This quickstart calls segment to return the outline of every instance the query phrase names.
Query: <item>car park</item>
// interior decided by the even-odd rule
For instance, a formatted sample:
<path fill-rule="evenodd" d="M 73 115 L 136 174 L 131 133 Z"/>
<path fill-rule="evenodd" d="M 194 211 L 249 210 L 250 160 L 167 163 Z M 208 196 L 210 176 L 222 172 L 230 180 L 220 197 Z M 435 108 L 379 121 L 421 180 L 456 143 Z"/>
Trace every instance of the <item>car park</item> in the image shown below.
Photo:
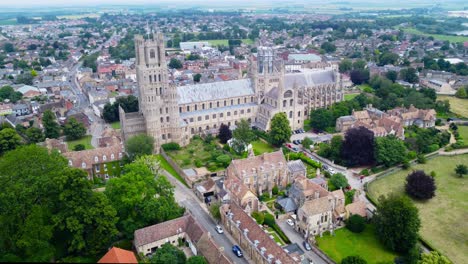
<path fill-rule="evenodd" d="M 223 232 L 223 230 L 221 226 L 220 225 L 216 225 L 215 228 L 217 232 L 217 233 L 222 234 Z"/>
<path fill-rule="evenodd" d="M 233 253 L 238 257 L 239 257 L 239 258 L 243 256 L 242 252 L 239 246 L 238 245 L 234 245 L 232 248 Z"/>

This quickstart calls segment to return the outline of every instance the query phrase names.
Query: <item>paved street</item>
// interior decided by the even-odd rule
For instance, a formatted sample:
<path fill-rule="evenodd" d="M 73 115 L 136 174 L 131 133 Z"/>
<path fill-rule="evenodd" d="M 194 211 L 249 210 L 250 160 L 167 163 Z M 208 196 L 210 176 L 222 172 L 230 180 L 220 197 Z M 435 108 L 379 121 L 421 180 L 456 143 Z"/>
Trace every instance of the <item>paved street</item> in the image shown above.
<path fill-rule="evenodd" d="M 229 258 L 235 263 L 250 263 L 246 258 L 239 258 L 233 254 L 231 249 L 234 244 L 234 240 L 233 240 L 228 233 L 220 234 L 217 233 L 214 228 L 216 224 L 215 222 L 208 213 L 208 210 L 205 204 L 201 204 L 200 202 L 193 192 L 165 171 L 162 172 L 175 187 L 175 198 L 178 203 L 183 206 L 199 221 L 200 225 L 204 226 L 207 230 L 212 236 L 216 243 L 221 247 L 223 247 Z"/>
<path fill-rule="evenodd" d="M 309 251 L 305 250 L 302 244 L 304 240 L 305 239 L 290 226 L 285 222 L 287 221 L 277 221 L 280 227 L 288 238 L 289 238 L 292 243 L 297 243 L 305 253 L 305 256 L 315 264 L 326 264 L 326 262 L 319 256 L 312 251 Z M 310 245 L 313 246 L 315 245 Z"/>

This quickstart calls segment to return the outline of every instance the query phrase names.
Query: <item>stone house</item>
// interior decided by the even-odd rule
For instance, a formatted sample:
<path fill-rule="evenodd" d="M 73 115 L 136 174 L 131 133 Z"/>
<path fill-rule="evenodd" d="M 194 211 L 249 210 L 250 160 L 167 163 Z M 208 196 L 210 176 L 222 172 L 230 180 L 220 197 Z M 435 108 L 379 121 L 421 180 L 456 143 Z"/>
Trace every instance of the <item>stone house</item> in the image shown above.
<path fill-rule="evenodd" d="M 225 180 L 224 183 L 224 188 L 228 195 L 228 200 L 236 204 L 244 210 L 249 213 L 259 210 L 259 205 L 260 203 L 256 195 L 237 178 L 233 177 Z"/>
<path fill-rule="evenodd" d="M 254 219 L 250 216 L 240 207 L 234 203 L 222 205 L 220 209 L 221 213 L 221 221 L 224 226 L 224 230 L 230 234 L 234 238 L 236 243 L 242 248 L 244 255 L 248 256 L 254 264 L 268 264 L 272 263 L 277 264 L 287 264 L 300 263 L 301 259 L 291 256 L 285 252 L 283 248 L 276 243 L 257 223 Z"/>

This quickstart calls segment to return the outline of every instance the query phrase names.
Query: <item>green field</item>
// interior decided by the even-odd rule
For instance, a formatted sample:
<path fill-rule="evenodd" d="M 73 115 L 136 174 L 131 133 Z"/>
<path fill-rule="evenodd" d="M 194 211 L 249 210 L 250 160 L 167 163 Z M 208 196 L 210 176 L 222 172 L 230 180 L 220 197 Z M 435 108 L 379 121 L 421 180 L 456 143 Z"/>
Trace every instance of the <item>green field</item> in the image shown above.
<path fill-rule="evenodd" d="M 439 95 L 438 94 L 437 99 L 438 100 L 449 100 L 451 113 L 452 112 L 462 117 L 468 117 L 468 99 L 461 99 L 453 96 Z"/>
<path fill-rule="evenodd" d="M 414 202 L 418 208 L 422 224 L 420 235 L 425 240 L 443 254 L 447 256 L 455 263 L 463 263 L 468 257 L 468 223 L 466 220 L 468 216 L 468 199 L 465 197 L 468 192 L 467 178 L 460 178 L 455 175 L 454 169 L 457 164 L 468 164 L 468 155 L 459 155 L 457 156 L 441 156 L 428 160 L 427 164 L 420 164 L 416 165 L 411 169 L 422 169 L 428 174 L 432 171 L 436 171 L 436 183 L 437 187 L 436 196 L 430 200 L 425 202 Z M 404 193 L 404 186 L 405 178 L 411 170 L 403 170 L 376 180 L 369 185 L 368 194 L 375 200 L 382 195 L 386 195 L 392 192 L 402 194 Z"/>
<path fill-rule="evenodd" d="M 435 39 L 444 41 L 457 42 L 463 42 L 468 41 L 468 37 L 466 36 L 447 35 L 435 34 L 431 34 L 425 33 L 416 29 L 417 28 L 399 28 L 401 29 L 405 32 L 410 34 L 428 36 L 426 37 L 431 36 Z"/>
<path fill-rule="evenodd" d="M 361 233 L 354 233 L 345 228 L 342 228 L 336 231 L 334 236 L 328 235 L 316 238 L 318 247 L 328 255 L 333 260 L 339 264 L 343 258 L 352 255 L 358 255 L 365 259 L 369 264 L 373 264 L 381 262 L 386 262 L 393 263 L 394 258 L 398 255 L 386 249 L 377 238 L 375 231 L 375 227 L 372 225 L 366 225 L 366 229 Z"/>
<path fill-rule="evenodd" d="M 95 13 L 90 13 L 88 14 L 70 15 L 57 16 L 57 18 L 62 19 L 74 19 L 91 18 L 99 18 L 100 16 L 99 14 Z"/>
<path fill-rule="evenodd" d="M 228 46 L 228 39 L 219 39 L 217 40 L 201 40 L 208 42 L 213 46 L 221 45 Z M 250 39 L 242 39 L 242 43 L 245 44 L 249 45 L 255 43 Z"/>
<path fill-rule="evenodd" d="M 17 25 L 17 20 L 14 18 L 10 19 L 8 19 L 0 20 L 0 25 Z"/>
<path fill-rule="evenodd" d="M 187 186 L 187 184 L 183 178 L 175 170 L 166 160 L 163 156 L 159 154 L 160 155 L 156 155 L 156 157 L 160 163 L 161 168 L 165 170 L 169 173 L 186 186 Z"/>
<path fill-rule="evenodd" d="M 468 146 L 468 126 L 463 126 L 459 125 L 458 127 L 458 131 L 462 139 L 464 140 L 466 146 L 467 144 Z"/>
<path fill-rule="evenodd" d="M 116 121 L 116 122 L 111 123 L 111 127 L 114 129 L 120 129 L 121 128 L 120 121 Z"/>
<path fill-rule="evenodd" d="M 268 143 L 263 141 L 263 140 L 260 139 L 252 142 L 251 142 L 253 150 L 255 155 L 260 155 L 266 152 L 271 153 L 269 152 L 273 152 L 277 150 L 278 149 Z"/>
<path fill-rule="evenodd" d="M 358 93 L 354 93 L 356 94 L 345 94 L 344 96 L 344 100 L 347 101 L 351 100 L 360 94 Z"/>
<path fill-rule="evenodd" d="M 91 145 L 91 141 L 92 137 L 91 135 L 87 135 L 82 138 L 77 140 L 69 141 L 67 141 L 68 148 L 71 152 L 75 146 L 79 144 L 83 144 L 85 147 L 85 149 L 91 149 L 95 148 Z"/>

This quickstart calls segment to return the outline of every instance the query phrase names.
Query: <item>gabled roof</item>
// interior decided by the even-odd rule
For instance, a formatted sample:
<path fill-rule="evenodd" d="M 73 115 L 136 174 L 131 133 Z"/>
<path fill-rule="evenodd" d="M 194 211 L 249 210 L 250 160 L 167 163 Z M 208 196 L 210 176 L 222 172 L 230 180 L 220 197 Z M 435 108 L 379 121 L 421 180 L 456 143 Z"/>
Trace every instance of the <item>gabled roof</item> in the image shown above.
<path fill-rule="evenodd" d="M 281 206 L 285 212 L 292 212 L 296 210 L 297 209 L 297 205 L 296 204 L 292 198 L 286 197 L 288 198 L 278 198 L 278 200 L 276 202 L 281 205 Z"/>
<path fill-rule="evenodd" d="M 178 103 L 181 104 L 210 101 L 228 98 L 255 95 L 253 84 L 250 79 L 241 79 L 239 80 L 235 80 L 218 82 L 181 86 L 177 87 L 178 99 Z"/>
<path fill-rule="evenodd" d="M 106 253 L 98 262 L 99 263 L 138 263 L 138 262 L 133 252 L 115 247 L 114 247 Z"/>

